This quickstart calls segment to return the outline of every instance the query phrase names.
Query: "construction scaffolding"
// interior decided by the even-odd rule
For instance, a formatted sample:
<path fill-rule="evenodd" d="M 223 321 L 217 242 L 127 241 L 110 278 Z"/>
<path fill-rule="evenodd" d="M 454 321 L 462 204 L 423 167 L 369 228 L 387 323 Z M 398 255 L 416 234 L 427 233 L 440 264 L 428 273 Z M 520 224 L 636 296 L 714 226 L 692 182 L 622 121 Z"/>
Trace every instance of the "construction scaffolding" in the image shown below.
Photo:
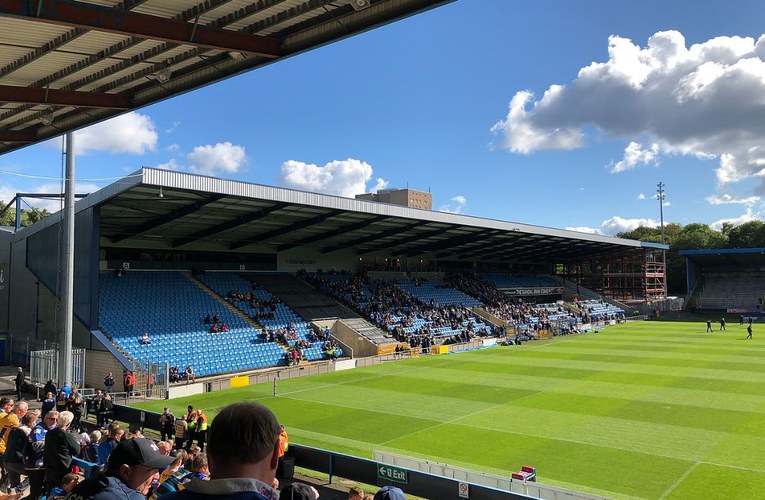
<path fill-rule="evenodd" d="M 566 278 L 596 292 L 606 298 L 623 301 L 628 300 L 652 301 L 666 298 L 666 269 L 661 250 L 641 248 L 617 253 L 600 254 L 578 262 L 573 269 L 570 269 Z"/>

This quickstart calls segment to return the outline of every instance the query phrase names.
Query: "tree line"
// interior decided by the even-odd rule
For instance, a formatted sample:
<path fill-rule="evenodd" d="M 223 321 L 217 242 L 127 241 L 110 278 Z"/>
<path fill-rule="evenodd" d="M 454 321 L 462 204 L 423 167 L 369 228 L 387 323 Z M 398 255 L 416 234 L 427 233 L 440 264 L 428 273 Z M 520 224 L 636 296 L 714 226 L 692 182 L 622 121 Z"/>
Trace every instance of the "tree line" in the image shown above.
<path fill-rule="evenodd" d="M 684 258 L 678 254 L 678 250 L 693 250 L 743 248 L 765 248 L 765 222 L 754 220 L 735 226 L 729 223 L 723 223 L 722 228 L 718 231 L 703 223 L 693 223 L 683 226 L 677 223 L 670 223 L 665 225 L 665 243 L 670 246 L 667 257 L 668 293 L 672 295 L 684 294 L 686 291 Z M 617 233 L 617 237 L 648 242 L 661 243 L 661 229 L 641 226 L 633 230 Z"/>
<path fill-rule="evenodd" d="M 40 209 L 36 207 L 33 207 L 29 209 L 21 209 L 21 226 L 24 227 L 31 225 L 52 214 L 46 209 Z M 0 226 L 6 226 L 15 227 L 16 213 L 15 208 L 9 208 L 0 218 Z M 0 200 L 0 211 L 4 209 L 8 205 L 4 202 Z"/>

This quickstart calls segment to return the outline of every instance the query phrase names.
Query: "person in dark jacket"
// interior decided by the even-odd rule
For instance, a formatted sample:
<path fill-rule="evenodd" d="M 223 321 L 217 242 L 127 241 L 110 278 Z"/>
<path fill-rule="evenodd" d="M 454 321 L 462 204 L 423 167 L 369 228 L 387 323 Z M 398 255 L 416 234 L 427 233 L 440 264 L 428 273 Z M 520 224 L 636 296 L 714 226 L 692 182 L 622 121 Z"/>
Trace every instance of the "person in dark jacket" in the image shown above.
<path fill-rule="evenodd" d="M 257 403 L 237 403 L 224 408 L 215 418 L 211 426 L 208 447 L 208 457 L 212 480 L 192 478 L 182 491 L 170 493 L 162 497 L 163 500 L 211 500 L 217 498 L 225 498 L 234 500 L 271 500 L 279 497 L 273 487 L 278 460 L 279 440 L 279 425 L 273 413 L 265 407 Z"/>
<path fill-rule="evenodd" d="M 46 491 L 51 492 L 54 487 L 62 486 L 62 479 L 69 471 L 73 457 L 77 455 L 80 451 L 80 445 L 76 434 L 68 432 L 69 427 L 74 419 L 73 413 L 68 411 L 59 412 L 58 423 L 57 427 L 49 430 L 46 434 L 44 439 L 45 443 L 43 464 L 45 469 L 45 483 Z"/>
<path fill-rule="evenodd" d="M 21 420 L 21 426 L 10 429 L 6 446 L 6 450 L 3 456 L 3 464 L 9 478 L 9 487 L 17 492 L 24 491 L 28 486 L 28 481 L 21 482 L 21 476 L 26 474 L 23 458 L 24 449 L 28 441 L 28 437 L 37 420 L 37 414 L 34 412 L 28 412 Z"/>
<path fill-rule="evenodd" d="M 24 371 L 22 367 L 18 367 L 17 373 L 15 377 L 15 385 L 17 400 L 21 400 L 22 398 L 21 390 L 22 390 L 25 380 L 25 376 Z"/>
<path fill-rule="evenodd" d="M 145 500 L 147 494 L 150 490 L 153 482 L 159 480 L 159 470 L 167 467 L 173 462 L 174 458 L 160 455 L 158 447 L 151 441 L 145 438 L 135 438 L 120 442 L 108 458 L 106 471 L 95 476 L 81 483 L 63 498 L 70 500 Z"/>

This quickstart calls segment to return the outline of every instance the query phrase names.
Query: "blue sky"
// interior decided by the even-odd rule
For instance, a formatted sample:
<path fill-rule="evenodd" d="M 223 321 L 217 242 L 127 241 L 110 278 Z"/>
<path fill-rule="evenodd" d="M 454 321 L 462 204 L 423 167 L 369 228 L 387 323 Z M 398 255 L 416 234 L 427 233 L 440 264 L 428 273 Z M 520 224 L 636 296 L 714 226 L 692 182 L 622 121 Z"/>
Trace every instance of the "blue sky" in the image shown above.
<path fill-rule="evenodd" d="M 765 168 L 765 36 L 762 41 L 765 3 L 752 1 L 712 2 L 664 2 L 459 0 L 453 3 L 135 112 L 78 133 L 77 191 L 92 191 L 142 166 L 169 168 L 252 182 L 348 196 L 381 187 L 407 187 L 432 191 L 434 210 L 447 210 L 470 215 L 607 234 L 659 222 L 659 204 L 654 197 L 659 180 L 666 184 L 665 220 L 682 223 L 762 220 Z M 61 175 L 60 139 L 0 156 L 0 198 L 8 202 L 16 191 L 54 191 Z"/>

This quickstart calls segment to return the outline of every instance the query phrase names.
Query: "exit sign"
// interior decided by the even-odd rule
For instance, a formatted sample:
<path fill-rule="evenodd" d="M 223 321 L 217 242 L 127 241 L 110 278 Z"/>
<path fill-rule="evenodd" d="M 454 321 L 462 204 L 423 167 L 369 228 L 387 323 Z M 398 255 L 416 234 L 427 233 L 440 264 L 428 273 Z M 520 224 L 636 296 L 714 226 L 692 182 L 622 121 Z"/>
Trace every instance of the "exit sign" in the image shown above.
<path fill-rule="evenodd" d="M 384 464 L 377 464 L 377 470 L 378 478 L 383 479 L 394 482 L 408 484 L 408 470 Z"/>

